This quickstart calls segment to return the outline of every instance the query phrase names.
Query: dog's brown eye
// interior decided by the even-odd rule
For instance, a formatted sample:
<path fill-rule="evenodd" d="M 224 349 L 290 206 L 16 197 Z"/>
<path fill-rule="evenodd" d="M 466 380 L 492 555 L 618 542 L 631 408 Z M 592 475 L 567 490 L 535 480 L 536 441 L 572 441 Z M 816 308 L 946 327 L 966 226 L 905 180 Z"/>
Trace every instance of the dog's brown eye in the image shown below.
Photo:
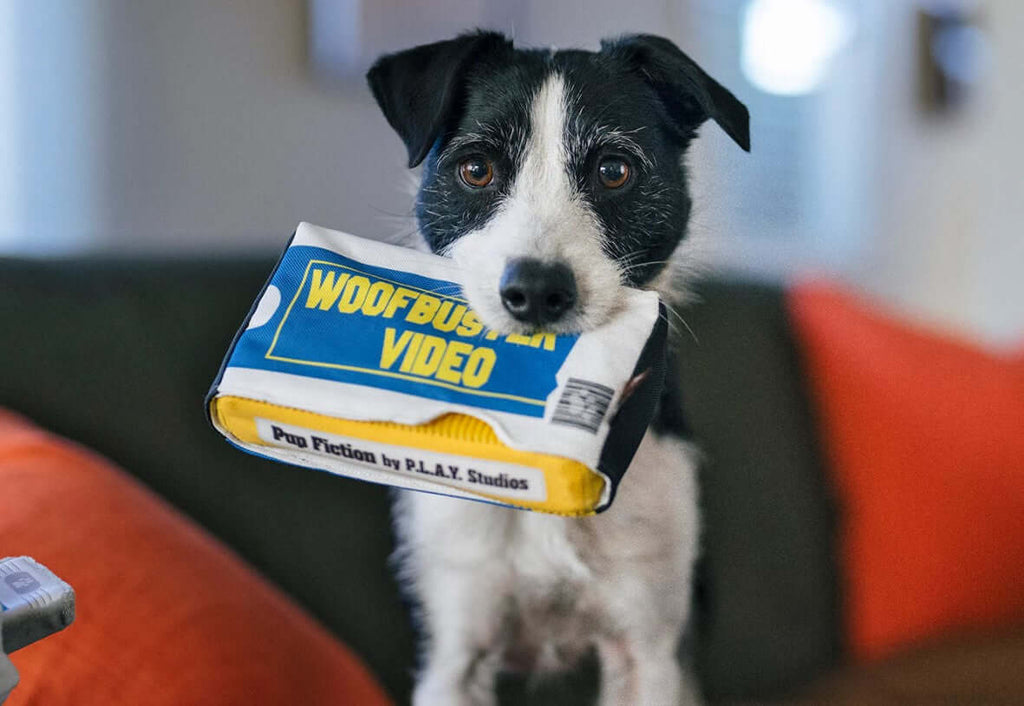
<path fill-rule="evenodd" d="M 602 160 L 598 167 L 599 180 L 604 187 L 611 189 L 616 189 L 622 187 L 629 179 L 631 172 L 630 166 L 624 159 L 616 157 L 609 157 Z"/>
<path fill-rule="evenodd" d="M 473 156 L 462 161 L 459 165 L 459 173 L 462 180 L 465 184 L 473 188 L 482 188 L 487 186 L 492 182 L 494 174 L 493 167 L 491 161 L 481 156 Z"/>

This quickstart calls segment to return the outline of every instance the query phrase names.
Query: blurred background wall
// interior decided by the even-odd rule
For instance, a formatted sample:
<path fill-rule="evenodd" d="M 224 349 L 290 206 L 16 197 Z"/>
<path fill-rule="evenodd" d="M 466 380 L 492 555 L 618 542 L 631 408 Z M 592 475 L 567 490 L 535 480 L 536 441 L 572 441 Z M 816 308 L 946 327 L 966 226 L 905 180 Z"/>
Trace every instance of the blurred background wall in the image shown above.
<path fill-rule="evenodd" d="M 1015 0 L 927 4 L 910 0 L 671 0 L 599 1 L 387 0 L 0 0 L 0 253 L 44 256 L 83 253 L 159 254 L 232 253 L 275 250 L 300 219 L 383 239 L 411 231 L 411 184 L 402 149 L 373 104 L 360 75 L 374 55 L 478 25 L 503 29 L 523 44 L 596 47 L 599 38 L 628 31 L 653 31 L 672 38 L 751 107 L 754 152 L 745 156 L 710 124 L 691 155 L 697 201 L 693 232 L 709 244 L 703 254 L 714 265 L 758 277 L 783 278 L 818 272 L 844 278 L 920 318 L 1001 346 L 1024 338 L 1024 180 L 1019 176 L 1024 150 L 1015 130 L 1024 116 L 1024 5 Z M 945 100 L 927 99 L 928 68 L 938 57 L 955 79 Z M 943 43 L 923 40 L 926 17 L 953 18 Z"/>

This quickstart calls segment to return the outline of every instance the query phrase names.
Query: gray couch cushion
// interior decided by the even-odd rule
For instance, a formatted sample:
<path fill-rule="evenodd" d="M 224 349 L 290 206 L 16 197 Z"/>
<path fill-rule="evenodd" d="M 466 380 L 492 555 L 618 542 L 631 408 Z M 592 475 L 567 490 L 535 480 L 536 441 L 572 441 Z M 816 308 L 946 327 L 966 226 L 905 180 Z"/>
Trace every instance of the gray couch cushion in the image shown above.
<path fill-rule="evenodd" d="M 698 583 L 697 666 L 707 695 L 714 699 L 767 697 L 799 684 L 836 662 L 838 639 L 838 621 L 831 510 L 811 418 L 785 310 L 783 292 L 779 287 L 712 280 L 699 286 L 699 301 L 680 312 L 694 333 L 680 332 L 679 362 L 685 417 L 705 455 L 701 487 L 704 518 L 703 556 Z"/>

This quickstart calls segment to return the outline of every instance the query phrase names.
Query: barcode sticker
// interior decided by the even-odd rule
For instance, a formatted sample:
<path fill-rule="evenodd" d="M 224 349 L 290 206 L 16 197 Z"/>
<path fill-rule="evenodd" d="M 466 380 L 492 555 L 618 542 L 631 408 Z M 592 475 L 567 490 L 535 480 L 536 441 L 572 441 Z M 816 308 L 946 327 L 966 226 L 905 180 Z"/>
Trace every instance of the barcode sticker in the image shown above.
<path fill-rule="evenodd" d="M 551 421 L 555 423 L 579 427 L 596 434 L 607 412 L 614 393 L 612 388 L 592 382 L 570 377 L 558 402 Z"/>

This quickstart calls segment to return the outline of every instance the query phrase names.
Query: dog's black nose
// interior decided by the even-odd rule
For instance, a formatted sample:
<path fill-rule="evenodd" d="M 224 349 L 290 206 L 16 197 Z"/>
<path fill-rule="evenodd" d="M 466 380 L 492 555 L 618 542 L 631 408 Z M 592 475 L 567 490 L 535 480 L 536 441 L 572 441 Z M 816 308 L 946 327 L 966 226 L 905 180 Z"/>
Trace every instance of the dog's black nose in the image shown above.
<path fill-rule="evenodd" d="M 541 326 L 555 322 L 575 305 L 577 294 L 575 278 L 571 269 L 561 262 L 547 263 L 531 258 L 511 260 L 506 267 L 500 282 L 500 295 L 504 306 L 509 313 L 518 320 Z"/>

